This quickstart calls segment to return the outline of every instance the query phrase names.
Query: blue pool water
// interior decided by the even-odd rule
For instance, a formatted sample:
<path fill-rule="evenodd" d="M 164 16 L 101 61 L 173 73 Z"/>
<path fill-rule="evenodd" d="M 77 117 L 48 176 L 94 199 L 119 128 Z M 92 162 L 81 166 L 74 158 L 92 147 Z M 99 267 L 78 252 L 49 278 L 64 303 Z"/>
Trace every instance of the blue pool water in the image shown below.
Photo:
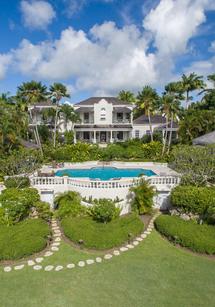
<path fill-rule="evenodd" d="M 55 173 L 56 176 L 66 176 L 73 177 L 88 178 L 93 179 L 108 180 L 116 178 L 120 178 L 137 177 L 141 175 L 150 176 L 156 175 L 152 170 L 140 169 L 142 168 L 123 169 L 111 167 L 93 167 L 95 168 L 87 169 L 70 169 L 60 170 Z"/>

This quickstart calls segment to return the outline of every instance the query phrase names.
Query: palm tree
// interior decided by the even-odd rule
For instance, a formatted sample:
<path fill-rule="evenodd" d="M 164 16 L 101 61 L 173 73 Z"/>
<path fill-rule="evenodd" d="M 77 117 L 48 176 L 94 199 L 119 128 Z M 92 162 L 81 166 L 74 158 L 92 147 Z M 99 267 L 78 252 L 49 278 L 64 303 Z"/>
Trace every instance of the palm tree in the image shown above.
<path fill-rule="evenodd" d="M 54 84 L 50 86 L 49 91 L 50 89 L 50 96 L 53 103 L 54 104 L 56 105 L 55 121 L 54 126 L 54 134 L 53 143 L 54 149 L 56 146 L 56 141 L 57 123 L 58 119 L 59 107 L 60 100 L 64 97 L 69 97 L 71 96 L 67 93 L 67 89 L 66 86 L 61 83 L 54 83 Z"/>
<path fill-rule="evenodd" d="M 121 91 L 120 91 L 118 95 L 118 99 L 121 99 L 119 100 L 124 101 L 132 104 L 135 103 L 136 99 L 134 94 L 132 92 L 123 90 Z"/>
<path fill-rule="evenodd" d="M 156 90 L 149 86 L 145 86 L 142 91 L 138 93 L 137 98 L 137 104 L 140 109 L 143 110 L 148 117 L 149 125 L 150 129 L 151 141 L 153 141 L 153 134 L 151 120 L 151 116 L 154 111 L 159 108 L 159 97 L 156 91 Z"/>
<path fill-rule="evenodd" d="M 47 87 L 40 82 L 34 81 L 30 81 L 32 82 L 25 82 L 23 83 L 18 87 L 16 96 L 18 101 L 21 102 L 22 109 L 26 109 L 29 105 L 40 102 L 46 100 L 47 100 Z M 40 148 L 41 154 L 43 154 L 42 146 L 41 143 L 38 131 L 38 126 L 36 121 L 34 128 L 34 133 L 36 141 Z M 29 112 L 31 121 L 33 117 L 31 108 L 29 108 Z"/>
<path fill-rule="evenodd" d="M 74 123 L 78 122 L 80 119 L 79 115 L 77 114 L 72 106 L 67 104 L 63 104 L 60 109 L 60 113 L 62 114 L 64 118 L 65 129 L 67 132 L 68 128 L 68 122 L 72 122 L 72 131 L 74 128 Z"/>
<path fill-rule="evenodd" d="M 182 76 L 182 83 L 183 89 L 186 94 L 186 108 L 187 110 L 189 105 L 189 101 L 193 100 L 192 99 L 192 96 L 190 96 L 190 92 L 194 91 L 195 90 L 204 89 L 206 85 L 205 84 L 203 80 L 202 81 L 203 77 L 201 76 L 196 75 L 198 74 L 192 73 L 191 74 L 187 76 L 184 73 Z"/>
<path fill-rule="evenodd" d="M 171 105 L 172 105 L 174 101 L 174 97 L 173 96 L 168 94 L 164 94 L 162 98 L 161 99 L 161 110 L 165 116 L 166 122 L 166 129 L 164 138 L 163 142 L 162 155 L 163 156 L 165 152 L 167 142 L 168 130 L 169 121 L 170 115 Z"/>

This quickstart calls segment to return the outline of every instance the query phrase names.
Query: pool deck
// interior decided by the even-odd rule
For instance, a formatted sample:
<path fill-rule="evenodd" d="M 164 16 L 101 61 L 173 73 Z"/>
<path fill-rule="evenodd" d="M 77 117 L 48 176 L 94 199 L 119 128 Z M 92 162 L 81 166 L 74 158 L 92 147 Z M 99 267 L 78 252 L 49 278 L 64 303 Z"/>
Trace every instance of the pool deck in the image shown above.
<path fill-rule="evenodd" d="M 145 162 L 126 162 L 114 161 L 110 162 L 92 161 L 86 161 L 88 162 L 74 163 L 59 163 L 59 167 L 54 167 L 54 168 L 50 165 L 44 165 L 40 170 L 40 172 L 49 175 L 47 174 L 52 174 L 56 172 L 56 171 L 68 169 L 86 169 L 94 167 L 114 167 L 123 169 L 136 168 L 142 168 L 148 170 L 152 170 L 158 176 L 179 176 L 179 174 L 170 168 L 168 167 L 167 163 Z"/>

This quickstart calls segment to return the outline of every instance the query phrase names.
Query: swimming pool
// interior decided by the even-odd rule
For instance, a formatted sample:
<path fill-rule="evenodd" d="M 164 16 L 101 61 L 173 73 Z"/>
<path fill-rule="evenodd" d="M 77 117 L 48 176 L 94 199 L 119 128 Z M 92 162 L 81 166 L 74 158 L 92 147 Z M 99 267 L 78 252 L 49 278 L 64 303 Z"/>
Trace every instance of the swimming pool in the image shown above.
<path fill-rule="evenodd" d="M 106 180 L 122 178 L 138 177 L 141 175 L 148 176 L 152 176 L 156 175 L 152 170 L 148 170 L 140 168 L 123 169 L 112 167 L 92 167 L 94 168 L 86 169 L 68 169 L 60 170 L 55 173 L 56 176 L 65 176 L 81 178 L 86 178 L 95 179 Z"/>

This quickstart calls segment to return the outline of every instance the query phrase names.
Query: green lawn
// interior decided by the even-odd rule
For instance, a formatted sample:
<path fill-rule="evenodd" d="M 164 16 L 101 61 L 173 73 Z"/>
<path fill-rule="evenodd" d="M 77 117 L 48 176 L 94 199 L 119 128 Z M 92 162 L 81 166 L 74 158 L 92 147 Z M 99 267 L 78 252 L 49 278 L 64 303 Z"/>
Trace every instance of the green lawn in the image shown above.
<path fill-rule="evenodd" d="M 61 223 L 65 234 L 68 238 L 77 243 L 81 240 L 83 240 L 83 246 L 89 248 L 93 248 L 101 250 L 113 248 L 113 247 L 122 245 L 124 243 L 128 243 L 129 236 L 130 234 L 130 238 L 136 237 L 139 233 L 140 234 L 144 227 L 144 225 L 140 218 L 135 214 L 131 214 L 113 220 L 107 223 L 102 223 L 94 221 L 91 217 L 68 217 L 63 219 Z"/>
<path fill-rule="evenodd" d="M 0 307 L 29 307 L 33 306 L 52 307 L 78 307 L 83 306 L 102 307 L 110 306 L 123 307 L 127 306 L 138 307 L 152 306 L 154 307 L 171 306 L 178 307 L 205 306 L 210 307 L 214 306 L 215 261 L 191 254 L 181 249 L 178 249 L 165 240 L 161 238 L 157 232 L 153 231 L 153 233 L 136 248 L 101 264 L 96 264 L 82 268 L 76 268 L 72 270 L 65 270 L 58 272 L 54 272 L 34 271 L 30 268 L 26 268 L 21 271 L 13 271 L 9 273 L 4 273 L 0 268 L 0 287 L 1 291 L 0 302 Z M 72 247 L 64 243 L 53 257 L 46 259 L 44 264 L 52 263 L 64 265 L 70 262 L 76 262 L 81 259 L 92 258 L 93 256 L 73 249 Z"/>

